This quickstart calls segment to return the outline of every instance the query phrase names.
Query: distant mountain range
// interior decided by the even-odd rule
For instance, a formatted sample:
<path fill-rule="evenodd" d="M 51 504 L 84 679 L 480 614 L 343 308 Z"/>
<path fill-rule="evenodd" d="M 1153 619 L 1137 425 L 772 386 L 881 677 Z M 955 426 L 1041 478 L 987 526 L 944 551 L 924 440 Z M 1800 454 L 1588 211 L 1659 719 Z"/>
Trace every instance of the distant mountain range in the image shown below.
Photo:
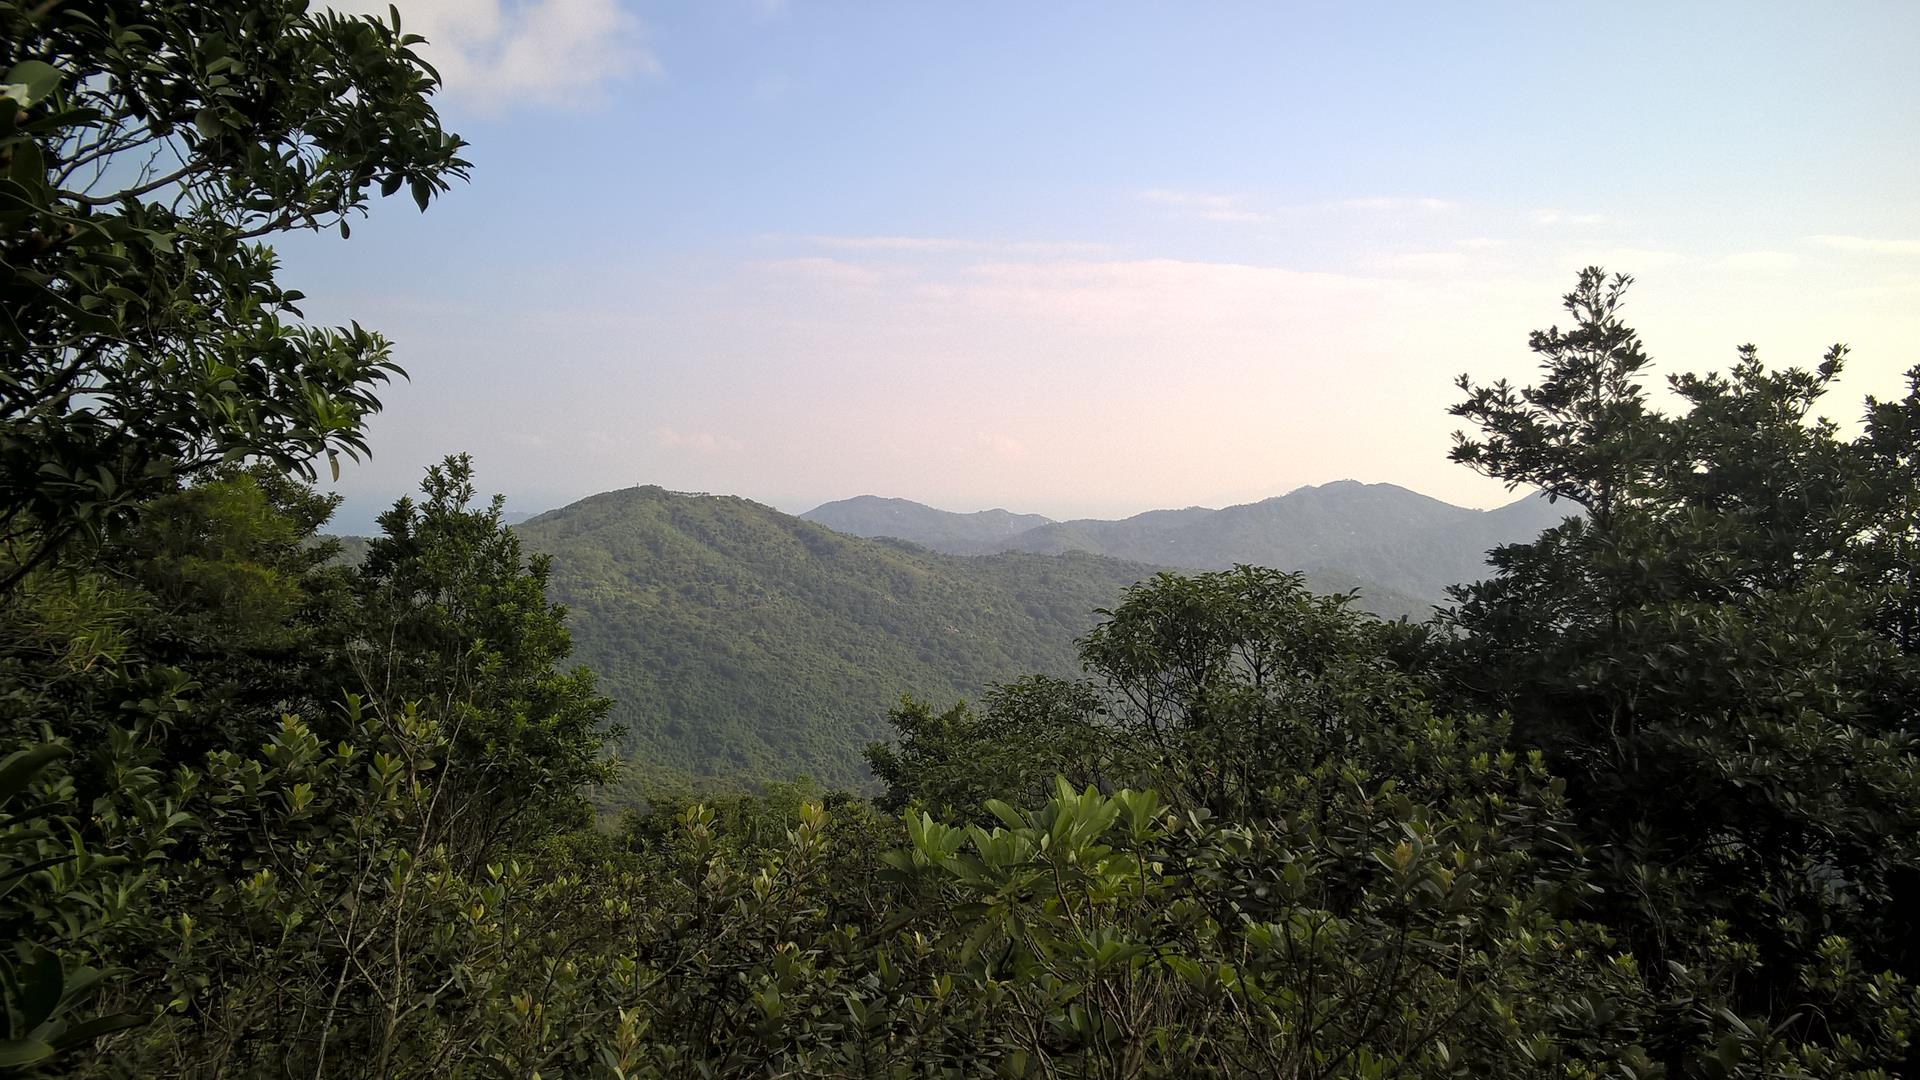
<path fill-rule="evenodd" d="M 1016 514 L 1000 508 L 968 513 L 945 511 L 905 499 L 867 495 L 825 504 L 799 516 L 842 533 L 863 537 L 887 537 L 905 539 L 943 553 L 966 555 L 991 553 L 1033 529 L 1055 523 L 1053 519 L 1037 514 Z"/>
<path fill-rule="evenodd" d="M 1562 518 L 1564 510 L 1532 497 L 1491 512 L 1460 508 L 1390 485 L 1339 482 L 1241 506 L 1154 511 L 1118 521 L 1058 521 L 1000 510 L 958 515 L 905 500 L 867 497 L 826 504 L 799 518 L 741 498 L 677 493 L 650 486 L 603 493 L 512 525 L 528 549 L 552 555 L 551 593 L 570 608 L 576 658 L 596 670 L 624 734 L 623 750 L 644 777 L 702 787 L 729 787 L 804 774 L 830 784 L 858 787 L 868 782 L 860 748 L 889 734 L 885 713 L 906 693 L 944 704 L 1028 673 L 1075 674 L 1075 643 L 1128 586 L 1164 568 L 1214 568 L 1244 562 L 1302 571 L 1318 592 L 1358 590 L 1360 607 L 1386 617 L 1424 617 L 1449 584 L 1483 575 L 1486 548 L 1531 537 Z M 365 539 L 346 536 L 344 559 L 358 561 Z"/>
<path fill-rule="evenodd" d="M 1048 554 L 1076 551 L 1167 567 L 1214 569 L 1245 563 L 1345 577 L 1427 603 L 1443 603 L 1447 586 L 1484 576 L 1486 551 L 1501 544 L 1528 540 L 1564 519 L 1574 509 L 1533 495 L 1489 512 L 1455 506 L 1395 485 L 1341 481 L 1299 489 L 1271 499 L 1219 509 L 1197 507 L 1152 511 L 1116 521 L 1091 519 L 1060 521 L 996 510 L 972 514 L 951 513 L 904 500 L 866 496 L 824 504 L 801 517 L 856 536 L 900 538 L 954 555 L 1017 551 Z"/>
<path fill-rule="evenodd" d="M 598 671 L 603 691 L 615 699 L 614 721 L 626 729 L 625 750 L 641 771 L 721 787 L 799 773 L 844 786 L 867 782 L 861 747 L 888 734 L 885 713 L 907 692 L 944 704 L 1029 673 L 1076 674 L 1074 640 L 1095 625 L 1095 609 L 1115 604 L 1126 587 L 1157 572 L 1152 566 L 1082 552 L 951 555 L 903 540 L 858 538 L 736 497 L 682 494 L 645 486 L 597 495 L 513 526 L 528 549 L 552 555 L 551 595 L 570 609 L 576 659 Z M 1425 610 L 1421 602 L 1328 568 L 1308 576 L 1320 591 L 1364 590 L 1360 605 L 1386 617 Z"/>

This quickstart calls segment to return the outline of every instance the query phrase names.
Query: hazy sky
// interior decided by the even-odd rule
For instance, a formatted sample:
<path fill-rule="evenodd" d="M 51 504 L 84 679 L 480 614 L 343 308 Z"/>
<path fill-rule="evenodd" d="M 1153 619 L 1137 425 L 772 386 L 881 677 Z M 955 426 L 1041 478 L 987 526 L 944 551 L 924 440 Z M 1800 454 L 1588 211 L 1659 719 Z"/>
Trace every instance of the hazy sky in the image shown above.
<path fill-rule="evenodd" d="M 1383 4 L 845 3 L 753 0 L 402 0 L 401 10 L 450 80 L 442 115 L 473 143 L 474 178 L 422 217 L 403 196 L 381 204 L 350 240 L 305 236 L 280 244 L 287 282 L 309 293 L 308 316 L 385 330 L 413 381 L 393 387 L 372 432 L 376 458 L 345 475 L 343 527 L 363 528 L 369 508 L 413 487 L 423 465 L 454 449 L 474 452 L 484 486 L 529 511 L 635 482 L 745 495 L 792 511 L 859 492 L 899 495 L 962 511 L 997 505 L 1065 517 L 1246 501 L 1337 478 L 1390 481 L 1468 505 L 1505 502 L 1501 486 L 1446 462 L 1454 375 L 1527 377 L 1526 333 L 1559 317 L 1557 299 L 1589 262 L 1636 274 L 1631 312 L 1662 371 L 1724 367 L 1747 340 L 1775 363 L 1812 363 L 1836 339 L 1856 349 L 1832 416 L 1853 419 L 1863 393 L 1895 393 L 1920 339 L 1920 3 Z"/>

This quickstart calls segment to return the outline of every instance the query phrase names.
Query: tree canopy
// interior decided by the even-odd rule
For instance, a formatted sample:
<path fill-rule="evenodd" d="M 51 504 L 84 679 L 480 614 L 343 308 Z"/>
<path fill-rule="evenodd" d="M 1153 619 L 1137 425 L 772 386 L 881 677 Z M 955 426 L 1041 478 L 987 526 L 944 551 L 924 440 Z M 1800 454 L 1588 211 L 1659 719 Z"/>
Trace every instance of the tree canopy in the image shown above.
<path fill-rule="evenodd" d="M 260 459 L 310 475 L 315 459 L 365 451 L 363 419 L 379 407 L 376 387 L 397 372 L 385 339 L 360 327 L 322 328 L 299 321 L 300 293 L 278 283 L 276 256 L 260 242 L 288 230 L 338 228 L 344 237 L 374 196 L 407 188 L 422 209 L 466 171 L 461 139 L 443 130 L 429 99 L 438 78 L 413 49 L 422 39 L 402 32 L 398 19 L 310 10 L 305 0 L 252 0 L 242 3 L 0 2 L 5 73 L 0 81 L 0 373 L 0 538 L 5 589 L 75 534 L 96 536 L 147 499 L 218 464 Z"/>

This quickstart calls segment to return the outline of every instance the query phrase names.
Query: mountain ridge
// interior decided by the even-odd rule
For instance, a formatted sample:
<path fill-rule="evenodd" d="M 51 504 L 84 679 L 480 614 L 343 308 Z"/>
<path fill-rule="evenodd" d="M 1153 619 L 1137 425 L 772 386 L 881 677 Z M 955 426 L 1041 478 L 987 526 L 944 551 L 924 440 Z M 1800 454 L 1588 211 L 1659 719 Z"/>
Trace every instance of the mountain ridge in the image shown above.
<path fill-rule="evenodd" d="M 825 503 L 797 516 L 846 534 L 870 538 L 888 536 L 910 540 L 949 554 L 981 554 L 993 549 L 995 545 L 1030 529 L 1051 523 L 1055 520 L 1039 514 L 1021 514 L 998 507 L 969 513 L 941 510 L 911 500 L 874 495 L 862 495 Z"/>
<path fill-rule="evenodd" d="M 1096 625 L 1096 609 L 1114 606 L 1128 586 L 1163 569 L 1084 552 L 951 555 L 904 540 L 854 537 L 737 496 L 675 493 L 649 485 L 601 493 L 512 526 L 528 550 L 551 556 L 550 596 L 569 609 L 575 660 L 591 666 L 616 704 L 612 720 L 627 731 L 622 749 L 648 774 L 701 785 L 726 785 L 742 778 L 804 773 L 831 784 L 860 787 L 868 779 L 859 749 L 890 734 L 885 714 L 906 693 L 943 703 L 978 696 L 988 685 L 1033 673 L 1077 675 L 1075 640 Z M 1330 571 L 1308 578 L 1317 592 L 1364 590 L 1359 606 L 1388 617 L 1417 612 L 1420 602 Z"/>
<path fill-rule="evenodd" d="M 896 498 L 869 497 L 824 504 L 800 516 L 856 536 L 896 536 L 949 554 L 966 555 L 1016 551 L 1051 554 L 1077 551 L 1178 569 L 1220 569 L 1240 562 L 1310 572 L 1342 574 L 1431 603 L 1443 603 L 1447 586 L 1475 579 L 1485 572 L 1485 552 L 1500 544 L 1525 541 L 1564 519 L 1567 511 L 1534 494 L 1486 511 L 1457 506 L 1399 485 L 1346 480 L 1298 487 L 1282 495 L 1216 509 L 1198 506 L 1147 511 L 1124 518 L 1047 521 L 987 545 L 974 533 L 961 540 L 955 520 L 971 517 Z M 888 505 L 890 513 L 884 522 L 838 509 L 860 500 Z"/>

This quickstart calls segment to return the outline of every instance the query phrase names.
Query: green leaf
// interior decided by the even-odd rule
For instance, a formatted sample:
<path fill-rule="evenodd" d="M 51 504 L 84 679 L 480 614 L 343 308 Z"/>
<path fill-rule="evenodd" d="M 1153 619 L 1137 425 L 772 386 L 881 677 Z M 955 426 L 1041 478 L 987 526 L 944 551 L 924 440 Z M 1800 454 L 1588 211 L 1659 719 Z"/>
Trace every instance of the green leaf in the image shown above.
<path fill-rule="evenodd" d="M 20 1039 L 0 1042 L 0 1068 L 16 1068 L 34 1064 L 47 1058 L 54 1053 L 54 1048 L 47 1043 L 36 1039 Z"/>
<path fill-rule="evenodd" d="M 136 1014 L 123 1013 L 103 1016 L 72 1025 L 51 1041 L 55 1049 L 64 1050 L 90 1042 L 106 1035 L 143 1026 L 148 1022 L 147 1018 Z"/>
<path fill-rule="evenodd" d="M 65 985 L 64 970 L 58 955 L 46 949 L 36 949 L 35 954 L 20 973 L 18 990 L 20 999 L 11 1003 L 22 1015 L 22 1027 L 29 1030 L 37 1027 L 51 1017 L 64 996 Z"/>
<path fill-rule="evenodd" d="M 59 70 L 42 61 L 28 60 L 16 64 L 8 71 L 0 88 L 0 92 L 23 105 L 36 104 L 51 96 L 62 80 Z"/>

